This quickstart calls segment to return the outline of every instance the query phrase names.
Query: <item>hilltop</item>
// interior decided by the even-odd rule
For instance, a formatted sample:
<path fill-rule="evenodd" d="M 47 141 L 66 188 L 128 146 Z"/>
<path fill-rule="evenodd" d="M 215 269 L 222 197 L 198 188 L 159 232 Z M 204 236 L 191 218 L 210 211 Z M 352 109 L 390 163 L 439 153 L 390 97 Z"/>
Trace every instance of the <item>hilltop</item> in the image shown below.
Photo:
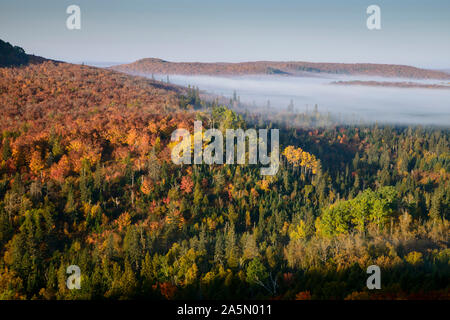
<path fill-rule="evenodd" d="M 233 63 L 227 63 L 221 62 L 213 63 L 191 62 L 171 62 L 155 58 L 145 58 L 129 64 L 125 64 L 111 67 L 111 69 L 127 73 L 140 74 L 169 74 L 192 75 L 222 75 L 226 76 L 237 75 L 252 75 L 275 74 L 291 76 L 300 76 L 306 73 L 327 74 L 354 75 L 393 77 L 424 79 L 450 79 L 450 75 L 444 72 L 424 69 L 403 65 L 381 64 L 355 63 L 356 64 L 342 63 L 324 63 L 302 62 L 278 62 L 264 61 Z"/>

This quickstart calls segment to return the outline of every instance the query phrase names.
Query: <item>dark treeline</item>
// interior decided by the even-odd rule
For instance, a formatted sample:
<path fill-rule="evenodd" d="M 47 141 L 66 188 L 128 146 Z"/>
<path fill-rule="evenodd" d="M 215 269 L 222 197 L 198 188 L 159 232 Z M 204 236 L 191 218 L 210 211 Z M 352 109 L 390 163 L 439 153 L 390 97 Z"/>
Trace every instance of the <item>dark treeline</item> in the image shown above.
<path fill-rule="evenodd" d="M 16 46 L 12 46 L 10 43 L 0 40 L 0 67 L 14 66 L 18 66 L 26 64 L 29 62 L 29 57 L 21 47 Z"/>

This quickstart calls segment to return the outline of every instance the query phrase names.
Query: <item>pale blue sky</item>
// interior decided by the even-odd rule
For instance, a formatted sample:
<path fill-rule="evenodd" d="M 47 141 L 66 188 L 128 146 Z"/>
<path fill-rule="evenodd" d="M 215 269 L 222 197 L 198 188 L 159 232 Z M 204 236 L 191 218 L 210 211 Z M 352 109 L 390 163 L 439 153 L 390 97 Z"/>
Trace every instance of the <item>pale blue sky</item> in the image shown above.
<path fill-rule="evenodd" d="M 0 38 L 23 47 L 27 52 L 64 61 L 108 61 L 127 62 L 146 57 L 157 57 L 172 61 L 219 61 L 290 60 L 328 62 L 364 62 L 406 64 L 431 68 L 450 68 L 450 0 L 421 1 L 413 0 L 344 0 L 340 1 L 332 0 L 297 1 L 291 0 L 159 0 L 38 0 L 0 0 Z M 366 28 L 366 7 L 374 3 L 381 7 L 381 30 L 371 31 Z M 66 7 L 74 3 L 81 7 L 81 30 L 70 31 L 66 27 Z"/>

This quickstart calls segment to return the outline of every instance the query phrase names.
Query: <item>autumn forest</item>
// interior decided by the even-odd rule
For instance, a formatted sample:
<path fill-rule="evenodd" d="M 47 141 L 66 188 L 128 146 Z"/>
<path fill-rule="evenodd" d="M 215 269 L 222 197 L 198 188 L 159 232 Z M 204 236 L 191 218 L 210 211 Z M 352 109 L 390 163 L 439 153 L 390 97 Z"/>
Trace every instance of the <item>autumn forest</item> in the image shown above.
<path fill-rule="evenodd" d="M 185 87 L 105 69 L 35 58 L 28 60 L 23 50 L 16 49 L 0 69 L 0 299 L 279 299 L 284 300 L 337 299 L 450 299 L 450 277 L 450 132 L 448 127 L 430 127 L 372 124 L 354 125 L 335 123 L 322 126 L 320 112 L 304 114 L 283 111 L 273 117 L 243 111 L 213 99 L 203 99 L 197 87 Z M 280 130 L 280 168 L 275 176 L 261 176 L 258 165 L 175 165 L 171 160 L 171 133 L 178 128 L 192 129 L 195 120 L 201 120 L 205 126 L 219 129 L 276 128 Z M 366 268 L 371 265 L 380 266 L 383 287 L 379 290 L 368 290 Z M 68 290 L 66 268 L 75 264 L 81 269 L 81 289 Z"/>

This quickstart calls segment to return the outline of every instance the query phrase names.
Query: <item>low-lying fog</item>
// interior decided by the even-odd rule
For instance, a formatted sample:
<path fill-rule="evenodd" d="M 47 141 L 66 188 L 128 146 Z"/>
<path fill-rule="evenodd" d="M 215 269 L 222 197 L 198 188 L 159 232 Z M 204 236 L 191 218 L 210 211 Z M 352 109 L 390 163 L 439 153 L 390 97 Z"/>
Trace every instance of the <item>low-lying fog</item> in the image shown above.
<path fill-rule="evenodd" d="M 381 87 L 338 85 L 329 84 L 334 81 L 368 80 L 394 82 L 413 82 L 425 84 L 434 84 L 449 85 L 449 81 L 435 80 L 419 80 L 370 77 L 340 76 L 312 77 L 262 76 L 228 77 L 169 75 L 169 82 L 185 86 L 191 85 L 213 94 L 232 98 L 234 90 L 239 97 L 241 103 L 245 104 L 250 108 L 254 106 L 266 107 L 270 99 L 270 107 L 275 110 L 286 110 L 292 99 L 296 111 L 301 112 L 312 109 L 316 103 L 320 112 L 329 112 L 333 115 L 368 122 L 437 125 L 450 126 L 450 89 L 395 88 L 391 87 Z M 154 78 L 166 80 L 166 76 L 161 75 Z"/>

